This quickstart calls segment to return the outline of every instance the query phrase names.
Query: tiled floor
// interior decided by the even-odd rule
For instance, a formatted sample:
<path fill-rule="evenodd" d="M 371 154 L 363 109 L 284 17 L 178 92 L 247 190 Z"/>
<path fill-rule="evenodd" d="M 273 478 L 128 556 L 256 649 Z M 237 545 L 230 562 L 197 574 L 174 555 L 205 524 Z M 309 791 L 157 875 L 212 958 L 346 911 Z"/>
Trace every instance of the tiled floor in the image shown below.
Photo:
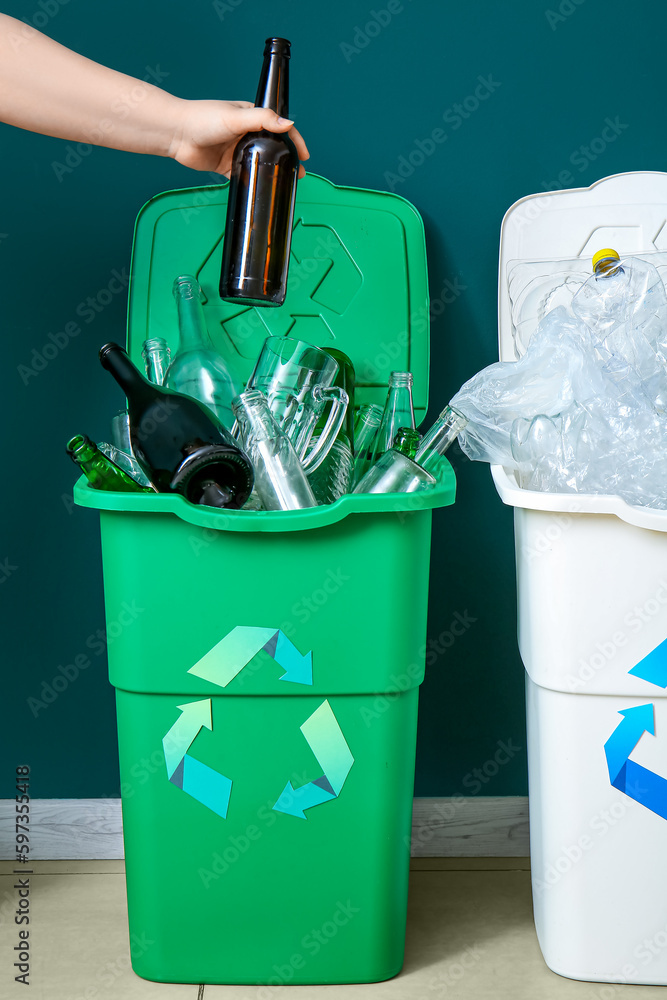
<path fill-rule="evenodd" d="M 566 980 L 550 972 L 541 958 L 532 923 L 528 862 L 521 859 L 414 859 L 412 871 L 405 964 L 402 973 L 391 981 L 375 985 L 280 987 L 271 991 L 277 1000 L 322 1000 L 340 996 L 342 1000 L 374 1000 L 386 997 L 392 1000 L 492 1000 L 607 1000 L 657 1000 L 662 994 L 659 987 L 603 986 Z M 7 1000 L 28 996 L 35 1000 L 257 1000 L 264 995 L 257 987 L 166 985 L 141 980 L 130 970 L 123 863 L 111 861 L 71 862 L 34 862 L 31 883 L 30 947 L 32 954 L 29 993 L 13 980 L 17 929 L 13 922 L 16 897 L 12 862 L 0 862 L 0 998 Z"/>

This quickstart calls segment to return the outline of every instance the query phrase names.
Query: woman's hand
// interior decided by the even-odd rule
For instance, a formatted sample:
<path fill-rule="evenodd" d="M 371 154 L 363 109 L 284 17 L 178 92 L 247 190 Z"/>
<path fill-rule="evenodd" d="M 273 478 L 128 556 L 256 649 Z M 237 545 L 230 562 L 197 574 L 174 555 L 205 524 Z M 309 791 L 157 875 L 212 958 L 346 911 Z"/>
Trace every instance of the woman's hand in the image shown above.
<path fill-rule="evenodd" d="M 264 129 L 278 133 L 287 133 L 295 144 L 300 160 L 309 159 L 309 152 L 302 137 L 291 121 L 280 117 L 269 108 L 256 108 L 250 102 L 235 101 L 193 100 L 180 102 L 180 121 L 176 127 L 169 153 L 175 160 L 193 169 L 214 172 L 229 176 L 233 151 L 238 141 L 245 133 Z M 301 178 L 306 172 L 302 165 L 299 172 Z"/>

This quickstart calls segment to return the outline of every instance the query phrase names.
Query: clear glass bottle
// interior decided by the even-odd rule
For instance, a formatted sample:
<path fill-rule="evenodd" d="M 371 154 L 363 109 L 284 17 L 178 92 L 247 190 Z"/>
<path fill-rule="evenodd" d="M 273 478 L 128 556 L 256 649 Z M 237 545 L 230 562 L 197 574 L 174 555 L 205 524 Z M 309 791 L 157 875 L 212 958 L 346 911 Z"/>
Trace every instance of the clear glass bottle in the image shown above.
<path fill-rule="evenodd" d="M 415 422 L 412 396 L 413 376 L 410 372 L 393 371 L 390 376 L 389 381 L 388 393 L 379 430 L 377 434 L 373 459 L 374 463 L 391 447 L 396 434 L 400 427 L 415 428 Z"/>
<path fill-rule="evenodd" d="M 266 510 L 297 510 L 316 506 L 317 502 L 293 446 L 275 419 L 262 392 L 258 390 L 247 390 L 233 400 L 233 409 L 238 423 L 240 439 L 253 465 L 255 472 L 255 490 Z"/>
<path fill-rule="evenodd" d="M 432 475 L 401 451 L 390 447 L 366 473 L 362 479 L 353 490 L 353 494 L 366 493 L 410 493 L 419 492 L 435 485 L 436 481 Z"/>
<path fill-rule="evenodd" d="M 354 462 L 352 447 L 354 436 L 354 406 L 355 370 L 349 357 L 339 350 L 327 348 L 327 352 L 338 362 L 338 371 L 333 385 L 347 393 L 348 402 L 344 420 L 330 449 L 321 463 L 313 471 L 308 473 L 308 479 L 318 504 L 330 504 L 351 491 Z M 325 408 L 318 422 L 312 439 L 314 444 L 326 426 L 328 412 Z"/>
<path fill-rule="evenodd" d="M 179 347 L 167 371 L 164 383 L 167 387 L 190 396 L 205 404 L 225 427 L 231 428 L 234 421 L 231 404 L 240 391 L 240 385 L 235 376 L 212 345 L 206 324 L 202 303 L 202 293 L 199 283 L 193 276 L 183 275 L 176 279 L 173 286 L 173 293 L 177 303 L 180 335 Z"/>
<path fill-rule="evenodd" d="M 415 456 L 415 461 L 430 472 L 437 465 L 439 456 L 444 454 L 468 423 L 468 419 L 461 413 L 451 406 L 447 405 L 421 441 Z"/>
<path fill-rule="evenodd" d="M 379 404 L 361 404 L 354 427 L 354 458 L 353 480 L 355 484 L 359 482 L 371 464 L 375 448 L 375 441 L 382 417 L 383 410 Z"/>
<path fill-rule="evenodd" d="M 106 452 L 113 461 L 127 472 L 138 482 L 143 485 L 150 485 L 150 481 L 139 464 L 133 451 L 130 436 L 130 430 L 129 415 L 126 409 L 121 409 L 111 420 L 111 445 L 115 454 Z"/>
<path fill-rule="evenodd" d="M 123 492 L 155 492 L 151 486 L 143 486 L 138 483 L 128 474 L 107 457 L 86 435 L 76 435 L 67 442 L 67 452 L 72 459 L 81 469 L 93 487 L 103 490 Z"/>
<path fill-rule="evenodd" d="M 162 338 L 153 338 L 144 341 L 142 349 L 142 357 L 145 363 L 146 376 L 149 380 L 158 385 L 163 385 L 167 371 L 171 361 L 171 352 L 166 340 Z"/>

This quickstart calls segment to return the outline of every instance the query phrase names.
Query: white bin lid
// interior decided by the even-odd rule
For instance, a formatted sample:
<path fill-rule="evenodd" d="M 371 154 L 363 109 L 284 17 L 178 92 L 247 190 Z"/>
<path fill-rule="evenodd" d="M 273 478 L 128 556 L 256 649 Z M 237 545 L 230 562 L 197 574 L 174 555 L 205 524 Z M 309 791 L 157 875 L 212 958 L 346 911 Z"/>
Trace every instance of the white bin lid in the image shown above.
<path fill-rule="evenodd" d="M 501 226 L 499 269 L 499 355 L 502 362 L 516 359 L 508 284 L 508 268 L 517 260 L 555 260 L 578 257 L 584 258 L 588 270 L 593 253 L 603 247 L 613 246 L 622 256 L 667 250 L 667 173 L 655 171 L 634 171 L 603 178 L 589 187 L 544 192 L 525 197 L 514 203 L 506 213 Z M 618 497 L 586 494 L 553 494 L 525 490 L 518 487 L 513 473 L 498 466 L 491 466 L 494 482 L 501 498 L 507 505 L 538 510 L 612 514 L 633 525 L 667 532 L 667 511 L 629 505 Z"/>

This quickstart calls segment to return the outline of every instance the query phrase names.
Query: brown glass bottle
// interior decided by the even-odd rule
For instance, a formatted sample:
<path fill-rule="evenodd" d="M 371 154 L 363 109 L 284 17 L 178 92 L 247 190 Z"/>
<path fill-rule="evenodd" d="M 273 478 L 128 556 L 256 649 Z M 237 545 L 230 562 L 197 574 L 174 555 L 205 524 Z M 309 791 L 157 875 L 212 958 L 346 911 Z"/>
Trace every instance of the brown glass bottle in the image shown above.
<path fill-rule="evenodd" d="M 285 300 L 299 160 L 295 145 L 287 135 L 263 130 L 244 135 L 234 150 L 231 170 L 220 285 L 220 294 L 223 299 L 255 305 L 280 306 Z M 290 42 L 281 38 L 266 39 L 263 66 L 254 105 L 270 108 L 282 117 L 288 118 L 288 86 Z"/>

